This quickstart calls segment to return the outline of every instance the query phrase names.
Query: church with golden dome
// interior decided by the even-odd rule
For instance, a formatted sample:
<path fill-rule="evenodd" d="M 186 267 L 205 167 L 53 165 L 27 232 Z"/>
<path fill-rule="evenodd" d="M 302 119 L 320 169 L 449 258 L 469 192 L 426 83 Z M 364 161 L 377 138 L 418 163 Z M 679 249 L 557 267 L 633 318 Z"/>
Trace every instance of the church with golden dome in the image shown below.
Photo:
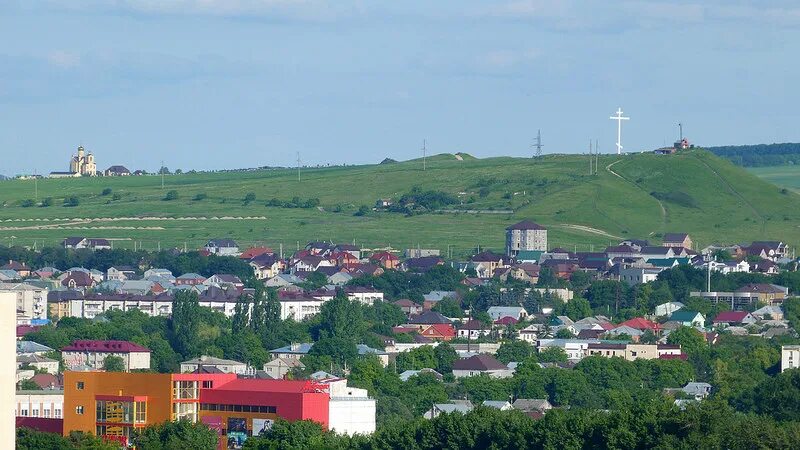
<path fill-rule="evenodd" d="M 87 154 L 82 146 L 79 146 L 77 150 L 77 154 L 73 155 L 70 161 L 70 172 L 75 174 L 93 176 L 97 175 L 96 165 L 94 155 L 90 152 Z"/>

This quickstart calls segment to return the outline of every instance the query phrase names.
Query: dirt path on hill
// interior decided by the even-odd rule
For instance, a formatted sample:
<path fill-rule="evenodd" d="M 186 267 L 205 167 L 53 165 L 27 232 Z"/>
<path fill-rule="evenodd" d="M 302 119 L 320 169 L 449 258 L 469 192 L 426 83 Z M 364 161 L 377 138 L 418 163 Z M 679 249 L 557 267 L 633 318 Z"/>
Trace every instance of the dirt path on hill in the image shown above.
<path fill-rule="evenodd" d="M 606 166 L 606 170 L 610 173 L 619 178 L 633 185 L 640 190 L 645 191 L 641 187 L 627 179 L 611 169 L 612 166 L 623 160 L 622 159 L 615 161 Z M 662 229 L 666 229 L 667 217 L 667 211 L 662 201 L 659 199 L 652 196 L 647 193 L 651 197 L 656 200 L 660 208 L 662 217 Z M 656 232 L 651 232 L 650 235 L 652 235 Z"/>
<path fill-rule="evenodd" d="M 625 239 L 622 237 L 614 235 L 602 230 L 588 226 L 572 224 L 560 224 L 556 226 L 564 228 L 595 234 L 615 239 Z"/>

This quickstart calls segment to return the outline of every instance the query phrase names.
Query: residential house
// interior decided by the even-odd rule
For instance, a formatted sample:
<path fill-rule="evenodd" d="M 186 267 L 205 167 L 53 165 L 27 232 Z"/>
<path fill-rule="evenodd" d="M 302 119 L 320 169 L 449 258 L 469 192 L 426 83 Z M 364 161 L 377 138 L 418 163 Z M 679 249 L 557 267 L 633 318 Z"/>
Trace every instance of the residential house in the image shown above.
<path fill-rule="evenodd" d="M 111 249 L 112 247 L 111 243 L 106 239 L 78 237 L 68 237 L 62 241 L 62 247 L 69 249 L 88 249 L 92 250 Z"/>
<path fill-rule="evenodd" d="M 222 373 L 228 373 L 243 374 L 247 373 L 248 365 L 242 362 L 232 360 L 228 360 L 211 356 L 204 355 L 185 361 L 180 364 L 180 373 L 190 373 L 207 368 L 213 368 Z"/>
<path fill-rule="evenodd" d="M 518 263 L 509 267 L 497 269 L 501 271 L 499 275 L 500 280 L 506 282 L 509 278 L 520 281 L 535 284 L 538 282 L 540 271 L 540 267 L 538 264 L 528 263 Z"/>
<path fill-rule="evenodd" d="M 640 339 L 644 332 L 638 329 L 630 327 L 631 326 L 622 325 L 614 328 L 610 330 L 607 330 L 605 334 L 609 336 L 619 336 L 624 335 L 629 336 L 633 342 L 639 342 Z M 586 336 L 586 334 L 583 335 Z"/>
<path fill-rule="evenodd" d="M 130 176 L 131 172 L 125 167 L 121 165 L 113 165 L 104 171 L 104 176 Z"/>
<path fill-rule="evenodd" d="M 423 306 L 416 303 L 408 299 L 401 299 L 392 303 L 398 306 L 405 314 L 410 315 L 417 315 L 423 313 Z"/>
<path fill-rule="evenodd" d="M 513 408 L 527 414 L 536 413 L 543 414 L 554 408 L 551 403 L 546 399 L 517 399 L 512 404 Z"/>
<path fill-rule="evenodd" d="M 800 368 L 800 345 L 783 345 L 781 348 L 781 372 L 791 369 L 796 369 Z"/>
<path fill-rule="evenodd" d="M 51 374 L 59 374 L 59 361 L 39 355 L 33 355 L 18 355 L 16 358 L 17 368 L 26 367 L 32 367 L 38 370 L 42 370 Z"/>
<path fill-rule="evenodd" d="M 471 262 L 476 263 L 476 272 L 479 278 L 491 278 L 497 269 L 502 268 L 507 266 L 504 259 L 504 256 L 489 251 L 485 251 L 475 255 L 471 258 Z"/>
<path fill-rule="evenodd" d="M 547 242 L 547 229 L 541 225 L 528 220 L 524 220 L 506 228 L 506 254 L 511 257 L 515 257 L 520 251 L 546 251 L 548 247 Z"/>
<path fill-rule="evenodd" d="M 685 233 L 667 233 L 664 234 L 662 246 L 667 247 L 680 247 L 688 249 L 692 249 L 692 241 L 689 235 Z"/>
<path fill-rule="evenodd" d="M 434 267 L 444 264 L 444 260 L 437 256 L 423 256 L 425 257 L 409 258 L 402 262 L 401 269 L 405 271 L 420 273 L 426 272 Z"/>
<path fill-rule="evenodd" d="M 538 353 L 549 348 L 561 348 L 567 355 L 569 361 L 577 362 L 581 360 L 586 354 L 589 344 L 596 341 L 577 339 L 540 339 L 536 341 L 536 346 Z"/>
<path fill-rule="evenodd" d="M 292 359 L 299 360 L 303 356 L 309 353 L 314 344 L 312 343 L 295 343 L 277 349 L 271 350 L 269 352 L 273 359 L 278 358 L 282 358 L 288 360 Z M 357 351 L 360 356 L 375 355 L 385 368 L 389 361 L 388 353 L 384 351 L 372 348 L 364 344 L 357 344 Z"/>
<path fill-rule="evenodd" d="M 459 300 L 459 296 L 457 292 L 453 291 L 432 291 L 423 295 L 423 307 L 425 310 L 429 310 L 439 302 L 447 298 L 455 300 Z"/>
<path fill-rule="evenodd" d="M 48 353 L 56 351 L 54 349 L 44 345 L 38 343 L 33 341 L 16 341 L 16 356 L 26 356 L 34 355 L 43 356 Z"/>
<path fill-rule="evenodd" d="M 769 320 L 775 320 L 780 321 L 784 320 L 784 313 L 780 306 L 774 306 L 768 305 L 756 310 L 751 314 L 755 317 L 760 321 Z"/>
<path fill-rule="evenodd" d="M 175 279 L 175 285 L 180 286 L 195 286 L 203 284 L 206 280 L 206 278 L 196 273 L 186 273 L 179 276 Z"/>
<path fill-rule="evenodd" d="M 518 339 L 535 345 L 539 335 L 543 334 L 545 326 L 541 324 L 532 324 L 518 331 Z"/>
<path fill-rule="evenodd" d="M 128 266 L 120 266 L 116 267 L 110 267 L 107 272 L 106 280 L 113 281 L 123 281 L 131 279 L 136 279 L 137 273 L 136 269 L 132 267 Z"/>
<path fill-rule="evenodd" d="M 482 406 L 495 409 L 502 411 L 505 411 L 513 409 L 512 404 L 507 401 L 503 401 L 485 400 L 482 402 Z"/>
<path fill-rule="evenodd" d="M 343 270 L 341 270 L 326 276 L 327 278 L 328 284 L 335 286 L 342 286 L 346 284 L 354 278 L 351 274 Z M 325 273 L 324 269 L 319 271 Z"/>
<path fill-rule="evenodd" d="M 285 265 L 284 261 L 273 254 L 268 253 L 264 253 L 251 258 L 248 264 L 253 268 L 256 279 L 263 280 L 268 279 L 273 277 L 285 270 Z"/>
<path fill-rule="evenodd" d="M 208 286 L 226 286 L 226 285 L 235 287 L 237 289 L 242 289 L 244 286 L 244 284 L 239 277 L 229 274 L 215 274 L 208 278 L 202 283 Z"/>
<path fill-rule="evenodd" d="M 418 331 L 419 335 L 432 341 L 448 341 L 454 339 L 456 336 L 456 331 L 453 325 L 437 323 L 422 327 L 421 331 Z"/>
<path fill-rule="evenodd" d="M 306 319 L 316 315 L 320 312 L 322 305 L 327 301 L 307 296 L 302 297 L 288 298 L 279 298 L 279 302 L 281 307 L 281 312 L 280 314 L 281 320 L 291 319 L 297 322 L 301 322 Z"/>
<path fill-rule="evenodd" d="M 457 334 L 458 338 L 463 338 L 473 340 L 475 340 L 481 337 L 490 335 L 492 331 L 491 327 L 485 325 L 481 322 L 473 319 L 468 321 L 462 325 L 458 327 Z"/>
<path fill-rule="evenodd" d="M 74 290 L 79 289 L 87 289 L 93 287 L 97 283 L 90 273 L 81 271 L 70 271 L 61 281 L 61 285 L 66 288 Z"/>
<path fill-rule="evenodd" d="M 17 418 L 19 427 L 19 418 L 63 419 L 64 395 L 63 390 L 26 390 L 16 392 L 15 403 L 15 414 Z M 62 432 L 60 421 L 56 421 L 58 424 L 58 432 Z M 40 424 L 43 422 L 34 422 L 34 424 Z"/>
<path fill-rule="evenodd" d="M 268 377 L 274 379 L 284 379 L 293 369 L 301 370 L 305 368 L 305 365 L 298 359 L 287 359 L 278 357 L 264 364 L 263 370 Z"/>
<path fill-rule="evenodd" d="M 690 311 L 683 309 L 675 312 L 670 315 L 670 321 L 674 321 L 679 322 L 682 326 L 702 328 L 705 326 L 705 317 L 701 313 L 694 311 Z"/>
<path fill-rule="evenodd" d="M 413 258 L 436 257 L 440 256 L 440 249 L 427 249 L 417 248 L 415 249 L 405 249 L 403 253 L 405 258 Z"/>
<path fill-rule="evenodd" d="M 10 260 L 6 265 L 0 266 L 0 270 L 11 270 L 16 272 L 19 277 L 26 278 L 31 275 L 31 268 L 24 263 L 12 260 Z"/>
<path fill-rule="evenodd" d="M 404 382 L 408 381 L 412 376 L 430 375 L 440 381 L 444 380 L 443 379 L 443 375 L 433 369 L 428 368 L 424 368 L 419 370 L 407 370 L 399 374 L 399 378 Z"/>
<path fill-rule="evenodd" d="M 249 261 L 259 256 L 266 254 L 270 255 L 274 255 L 274 251 L 270 248 L 266 247 L 252 247 L 247 249 L 238 256 L 241 260 Z"/>
<path fill-rule="evenodd" d="M 110 356 L 117 356 L 122 358 L 125 372 L 136 369 L 150 369 L 150 350 L 132 342 L 112 340 L 76 340 L 62 349 L 62 357 L 65 367 L 70 370 L 78 366 L 87 366 L 97 369 L 102 369 L 106 358 Z"/>
<path fill-rule="evenodd" d="M 713 320 L 713 325 L 719 327 L 730 326 L 735 325 L 744 326 L 752 324 L 758 320 L 750 313 L 746 311 L 722 311 Z"/>
<path fill-rule="evenodd" d="M 518 320 L 523 320 L 528 316 L 528 312 L 521 306 L 492 306 L 488 308 L 487 312 L 492 319 L 492 320 L 496 320 L 500 319 L 504 317 L 512 317 Z"/>
<path fill-rule="evenodd" d="M 640 317 L 625 321 L 619 324 L 619 326 L 627 326 L 644 332 L 645 331 L 649 330 L 657 334 L 660 330 L 659 324 Z"/>
<path fill-rule="evenodd" d="M 674 312 L 679 310 L 685 306 L 682 302 L 668 302 L 663 304 L 657 305 L 655 308 L 655 315 L 658 317 L 669 316 Z"/>
<path fill-rule="evenodd" d="M 744 247 L 743 250 L 748 256 L 758 256 L 764 259 L 770 260 L 774 262 L 787 257 L 789 253 L 788 244 L 778 241 L 755 241 L 748 247 Z"/>
<path fill-rule="evenodd" d="M 771 260 L 762 258 L 758 261 L 752 264 L 751 269 L 753 272 L 760 273 L 768 275 L 772 275 L 779 274 L 780 270 L 777 264 Z"/>
<path fill-rule="evenodd" d="M 365 305 L 372 305 L 376 302 L 380 302 L 384 301 L 384 293 L 374 288 L 363 286 L 346 286 L 342 289 L 350 301 L 357 301 Z"/>
<path fill-rule="evenodd" d="M 426 419 L 433 419 L 438 417 L 442 414 L 449 414 L 454 413 L 465 414 L 473 410 L 473 406 L 469 400 L 453 400 L 449 403 L 436 403 L 426 412 L 422 415 Z"/>
<path fill-rule="evenodd" d="M 496 358 L 488 354 L 478 354 L 464 359 L 456 360 L 453 364 L 453 374 L 456 379 L 461 378 L 485 374 L 493 378 L 503 378 L 511 376 L 508 367 L 499 362 Z"/>
<path fill-rule="evenodd" d="M 400 258 L 387 251 L 382 251 L 374 254 L 369 257 L 369 261 L 374 264 L 378 265 L 386 269 L 398 269 L 400 265 Z"/>
<path fill-rule="evenodd" d="M 226 238 L 219 238 L 210 240 L 209 240 L 203 248 L 206 252 L 220 256 L 234 256 L 239 255 L 240 251 L 238 246 L 234 240 Z"/>
<path fill-rule="evenodd" d="M 336 244 L 333 249 L 333 253 L 346 253 L 352 256 L 357 260 L 361 259 L 362 252 L 359 246 L 352 244 Z"/>
<path fill-rule="evenodd" d="M 588 356 L 619 357 L 623 358 L 629 361 L 633 361 L 637 359 L 659 359 L 658 345 L 654 344 L 636 344 L 597 342 L 599 343 L 589 343 L 586 351 Z"/>

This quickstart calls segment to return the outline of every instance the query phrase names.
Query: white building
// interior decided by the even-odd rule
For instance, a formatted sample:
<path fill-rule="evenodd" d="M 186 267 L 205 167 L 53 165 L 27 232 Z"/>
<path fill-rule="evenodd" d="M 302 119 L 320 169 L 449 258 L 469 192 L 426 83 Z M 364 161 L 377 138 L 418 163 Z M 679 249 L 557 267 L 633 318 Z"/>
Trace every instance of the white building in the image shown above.
<path fill-rule="evenodd" d="M 106 358 L 110 356 L 117 356 L 122 358 L 125 372 L 136 369 L 150 369 L 150 350 L 137 344 L 128 341 L 98 340 L 77 340 L 62 349 L 62 359 L 67 370 L 80 366 L 87 366 L 97 369 L 102 369 Z"/>
<path fill-rule="evenodd" d="M 619 270 L 619 276 L 621 281 L 631 286 L 639 284 L 645 284 L 657 280 L 659 274 L 665 269 L 662 268 L 633 267 L 629 268 L 624 268 Z"/>
<path fill-rule="evenodd" d="M 99 294 L 69 300 L 69 315 L 72 317 L 91 319 L 107 311 L 114 310 L 128 311 L 133 310 L 139 310 L 150 316 L 160 316 L 167 317 L 172 313 L 173 298 L 167 295 L 159 296 L 128 295 L 120 294 L 113 294 L 109 295 Z"/>
<path fill-rule="evenodd" d="M 12 292 L 16 297 L 16 307 L 18 314 L 29 320 L 34 319 L 47 319 L 47 303 L 48 289 L 39 287 L 25 283 L 0 283 L 0 292 Z"/>
<path fill-rule="evenodd" d="M 202 355 L 202 356 L 185 361 L 180 364 L 180 373 L 191 373 L 202 367 L 212 367 L 226 373 L 243 374 L 247 373 L 248 365 L 242 362 L 213 357 L 212 356 Z"/>
<path fill-rule="evenodd" d="M 536 342 L 537 351 L 540 352 L 548 348 L 553 347 L 560 348 L 565 351 L 569 360 L 572 361 L 580 361 L 586 354 L 590 342 L 597 342 L 595 341 L 584 340 L 578 339 L 541 339 Z"/>
<path fill-rule="evenodd" d="M 376 400 L 369 397 L 367 390 L 347 386 L 347 380 L 336 378 L 323 378 L 314 381 L 328 386 L 330 395 L 329 410 L 329 429 L 340 434 L 354 435 L 358 434 L 367 435 L 374 433 L 376 426 Z"/>
<path fill-rule="evenodd" d="M 790 369 L 795 369 L 800 368 L 800 345 L 786 345 L 781 347 L 781 372 Z"/>
<path fill-rule="evenodd" d="M 344 288 L 344 290 L 349 300 L 354 301 L 358 301 L 365 305 L 373 305 L 374 302 L 379 302 L 384 301 L 384 293 L 375 289 L 361 286 L 349 286 Z"/>
<path fill-rule="evenodd" d="M 17 368 L 24 366 L 29 366 L 40 370 L 44 370 L 48 373 L 53 374 L 58 374 L 59 370 L 59 361 L 38 355 L 20 355 L 16 357 L 17 364 Z"/>
<path fill-rule="evenodd" d="M 684 303 L 678 302 L 669 302 L 662 304 L 655 306 L 655 314 L 657 317 L 668 316 L 677 311 L 685 307 Z"/>
<path fill-rule="evenodd" d="M 506 255 L 514 257 L 521 251 L 547 251 L 547 228 L 528 220 L 525 220 L 506 228 Z"/>
<path fill-rule="evenodd" d="M 59 419 L 63 418 L 63 410 L 64 398 L 63 391 L 59 390 L 31 390 L 27 391 L 16 391 L 16 400 L 15 415 L 18 417 L 35 417 Z"/>
<path fill-rule="evenodd" d="M 279 300 L 281 308 L 281 319 L 284 320 L 290 318 L 298 322 L 300 322 L 319 313 L 326 300 L 314 298 L 288 298 Z"/>

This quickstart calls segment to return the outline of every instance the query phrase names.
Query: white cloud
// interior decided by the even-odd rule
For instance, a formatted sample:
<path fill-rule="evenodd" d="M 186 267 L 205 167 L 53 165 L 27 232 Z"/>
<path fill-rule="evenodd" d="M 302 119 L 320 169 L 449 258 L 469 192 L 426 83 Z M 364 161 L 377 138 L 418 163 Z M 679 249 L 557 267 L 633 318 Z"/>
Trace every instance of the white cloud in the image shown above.
<path fill-rule="evenodd" d="M 81 62 L 81 58 L 79 54 L 61 50 L 57 50 L 46 55 L 46 60 L 52 65 L 64 69 L 71 69 L 79 66 Z"/>

